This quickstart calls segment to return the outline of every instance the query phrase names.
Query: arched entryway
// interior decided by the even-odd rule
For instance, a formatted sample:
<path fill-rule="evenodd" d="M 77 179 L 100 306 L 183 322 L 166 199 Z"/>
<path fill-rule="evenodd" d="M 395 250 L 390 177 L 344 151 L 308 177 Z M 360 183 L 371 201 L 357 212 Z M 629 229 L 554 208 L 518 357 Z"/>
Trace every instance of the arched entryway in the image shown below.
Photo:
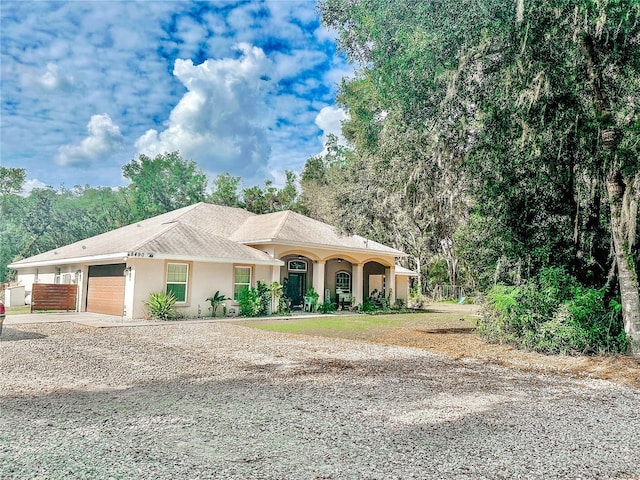
<path fill-rule="evenodd" d="M 325 298 L 327 298 L 333 303 L 335 307 L 345 307 L 353 303 L 355 295 L 353 288 L 353 264 L 344 258 L 334 258 L 326 261 L 325 268 Z"/>
<path fill-rule="evenodd" d="M 387 285 L 386 276 L 386 267 L 380 263 L 373 261 L 365 264 L 363 270 L 364 298 L 386 296 Z"/>
<path fill-rule="evenodd" d="M 313 263 L 311 259 L 302 255 L 288 255 L 281 259 L 285 265 L 281 270 L 281 278 L 280 282 L 283 286 L 284 295 L 291 301 L 291 308 L 302 308 L 304 301 L 304 297 L 311 284 L 310 280 L 313 274 Z"/>

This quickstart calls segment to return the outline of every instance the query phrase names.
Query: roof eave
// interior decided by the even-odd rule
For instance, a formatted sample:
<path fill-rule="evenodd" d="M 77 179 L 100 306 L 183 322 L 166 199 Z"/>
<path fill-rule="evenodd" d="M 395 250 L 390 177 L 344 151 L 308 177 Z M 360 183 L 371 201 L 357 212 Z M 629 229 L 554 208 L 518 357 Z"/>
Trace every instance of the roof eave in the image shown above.
<path fill-rule="evenodd" d="M 80 257 L 73 257 L 39 261 L 27 262 L 16 262 L 8 265 L 8 268 L 16 269 L 48 266 L 73 264 L 80 263 L 91 263 L 95 262 L 121 259 L 119 260 L 126 261 L 129 255 L 128 252 L 120 252 L 118 253 Z"/>
<path fill-rule="evenodd" d="M 245 258 L 239 257 L 197 257 L 186 255 L 160 254 L 154 253 L 152 259 L 169 260 L 174 260 L 194 262 L 209 263 L 243 264 L 265 265 L 270 266 L 285 266 L 283 261 L 275 259 L 256 259 L 244 257 Z"/>
<path fill-rule="evenodd" d="M 326 249 L 338 249 L 350 252 L 368 253 L 372 253 L 389 255 L 393 255 L 397 257 L 408 257 L 409 255 L 398 250 L 389 252 L 389 251 L 366 248 L 358 248 L 335 245 L 319 244 L 307 242 L 291 241 L 270 238 L 272 239 L 251 240 L 245 241 L 237 241 L 243 245 L 264 244 L 278 244 L 294 246 L 299 246 Z"/>

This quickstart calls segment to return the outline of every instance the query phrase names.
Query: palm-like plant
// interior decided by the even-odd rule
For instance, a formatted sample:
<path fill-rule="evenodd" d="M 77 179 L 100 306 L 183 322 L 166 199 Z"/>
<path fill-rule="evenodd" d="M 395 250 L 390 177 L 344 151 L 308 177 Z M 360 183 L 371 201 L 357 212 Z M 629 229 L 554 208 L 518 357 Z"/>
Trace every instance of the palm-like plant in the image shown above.
<path fill-rule="evenodd" d="M 216 318 L 217 310 L 222 303 L 227 300 L 231 300 L 224 295 L 219 293 L 217 290 L 213 296 L 206 299 L 207 302 L 208 300 L 211 304 L 212 312 L 212 316 Z"/>

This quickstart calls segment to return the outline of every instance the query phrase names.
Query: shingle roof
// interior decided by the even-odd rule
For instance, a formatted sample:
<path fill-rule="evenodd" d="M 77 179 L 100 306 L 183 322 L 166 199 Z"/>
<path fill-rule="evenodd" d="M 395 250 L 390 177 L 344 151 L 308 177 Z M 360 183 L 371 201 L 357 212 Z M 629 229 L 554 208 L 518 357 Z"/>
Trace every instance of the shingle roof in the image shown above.
<path fill-rule="evenodd" d="M 255 215 L 242 209 L 199 203 L 157 216 L 19 261 L 12 263 L 13 267 L 55 262 L 67 263 L 95 257 L 126 256 L 132 254 L 149 254 L 200 257 L 200 258 L 250 260 L 272 262 L 274 261 L 265 253 L 237 243 L 226 238 L 248 218 Z"/>
<path fill-rule="evenodd" d="M 240 260 L 280 264 L 265 253 L 246 245 L 273 242 L 376 252 L 399 256 L 404 254 L 400 251 L 358 236 L 345 236 L 338 234 L 334 227 L 290 211 L 261 215 L 256 215 L 242 209 L 202 203 L 198 203 L 62 247 L 13 263 L 11 267 L 16 267 L 40 264 L 80 262 L 96 258 L 114 258 L 118 256 L 157 256 L 208 259 L 212 261 L 236 261 Z"/>
<path fill-rule="evenodd" d="M 231 260 L 242 261 L 251 260 L 264 262 L 272 260 L 270 256 L 263 252 L 230 240 L 218 235 L 214 235 L 180 222 L 175 222 L 167 225 L 165 229 L 153 238 L 141 244 L 130 253 L 135 254 L 142 254 L 151 253 L 157 255 L 188 257 L 206 259 Z"/>
<path fill-rule="evenodd" d="M 404 267 L 397 265 L 395 267 L 395 271 L 396 275 L 403 276 L 414 276 L 416 277 L 420 275 L 418 273 Z"/>
<path fill-rule="evenodd" d="M 250 217 L 231 235 L 231 239 L 245 244 L 275 242 L 312 246 L 331 247 L 354 250 L 358 250 L 405 256 L 403 252 L 357 235 L 340 235 L 335 227 L 291 211 L 284 211 Z"/>

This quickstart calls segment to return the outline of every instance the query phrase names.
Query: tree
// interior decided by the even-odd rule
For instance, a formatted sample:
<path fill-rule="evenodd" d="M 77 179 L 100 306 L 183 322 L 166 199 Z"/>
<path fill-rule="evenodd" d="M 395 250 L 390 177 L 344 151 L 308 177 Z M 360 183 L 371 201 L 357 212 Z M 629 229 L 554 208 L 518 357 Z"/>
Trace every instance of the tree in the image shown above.
<path fill-rule="evenodd" d="M 264 185 L 264 189 L 259 186 L 244 188 L 242 192 L 244 207 L 251 212 L 258 214 L 270 213 L 287 210 L 299 211 L 301 207 L 298 200 L 298 192 L 296 186 L 296 175 L 290 171 L 285 171 L 286 177 L 286 184 L 280 189 L 273 185 L 272 180 L 265 180 Z"/>
<path fill-rule="evenodd" d="M 50 187 L 31 190 L 28 196 L 20 196 L 15 193 L 22 190 L 22 180 L 27 172 L 21 171 L 12 185 L 5 184 L 4 191 L 0 196 L 3 210 L 0 220 L 0 277 L 2 281 L 13 278 L 13 272 L 7 269 L 7 265 L 15 260 L 27 257 L 84 239 L 128 224 L 132 221 L 130 200 L 127 189 L 95 188 L 77 186 L 70 190 L 63 188 L 56 190 Z"/>
<path fill-rule="evenodd" d="M 18 168 L 12 168 L 0 167 L 0 279 L 0 283 L 12 279 L 14 272 L 9 271 L 6 267 L 19 253 L 19 247 L 22 242 L 23 234 L 21 227 L 21 220 L 23 213 L 24 203 L 24 199 L 17 195 L 22 191 L 26 175 L 26 170 Z"/>
<path fill-rule="evenodd" d="M 391 157 L 379 155 L 390 123 L 421 136 L 433 131 L 433 141 L 425 142 L 422 156 L 411 155 L 411 149 L 396 149 L 407 165 L 398 171 L 420 172 L 420 162 L 443 167 L 441 179 L 452 180 L 458 172 L 462 181 L 444 189 L 431 183 L 417 189 L 423 197 L 441 191 L 445 197 L 465 186 L 472 195 L 475 214 L 495 222 L 492 231 L 502 239 L 494 243 L 504 250 L 497 256 L 481 256 L 498 266 L 504 256 L 520 271 L 524 264 L 531 275 L 544 266 L 564 265 L 583 282 L 606 284 L 608 258 L 598 233 L 606 231 L 613 245 L 625 330 L 640 346 L 640 312 L 637 273 L 633 260 L 637 235 L 639 112 L 640 84 L 639 3 L 610 0 L 577 3 L 569 0 L 518 1 L 515 12 L 511 3 L 495 0 L 462 0 L 458 2 L 386 2 L 382 0 L 341 1 L 329 0 L 320 5 L 325 25 L 339 30 L 341 47 L 360 68 L 358 77 L 342 85 L 342 96 L 352 115 L 343 132 L 355 143 L 356 157 L 384 165 Z M 603 207 L 605 197 L 610 210 L 607 214 Z M 362 176 L 367 184 L 372 176 Z"/>
<path fill-rule="evenodd" d="M 221 173 L 214 180 L 214 187 L 212 192 L 208 199 L 209 202 L 214 204 L 232 207 L 241 207 L 242 204 L 239 193 L 239 189 L 241 178 L 232 176 L 228 173 Z"/>
<path fill-rule="evenodd" d="M 19 194 L 22 190 L 26 176 L 26 170 L 21 168 L 14 168 L 0 167 L 0 197 L 4 198 L 5 196 Z"/>
<path fill-rule="evenodd" d="M 140 220 L 164 213 L 199 202 L 204 201 L 207 184 L 207 177 L 197 166 L 195 162 L 183 159 L 177 151 L 175 152 L 159 154 L 153 159 L 143 154 L 122 167 L 124 177 L 131 181 L 130 189 L 132 194 L 134 215 L 136 220 Z"/>
<path fill-rule="evenodd" d="M 335 225 L 339 225 L 339 205 L 335 194 L 338 184 L 348 178 L 345 168 L 347 164 L 347 157 L 349 149 L 339 144 L 337 136 L 329 133 L 325 146 L 325 153 L 310 157 L 306 162 L 300 177 L 301 191 L 300 202 L 303 213 L 317 220 Z"/>

